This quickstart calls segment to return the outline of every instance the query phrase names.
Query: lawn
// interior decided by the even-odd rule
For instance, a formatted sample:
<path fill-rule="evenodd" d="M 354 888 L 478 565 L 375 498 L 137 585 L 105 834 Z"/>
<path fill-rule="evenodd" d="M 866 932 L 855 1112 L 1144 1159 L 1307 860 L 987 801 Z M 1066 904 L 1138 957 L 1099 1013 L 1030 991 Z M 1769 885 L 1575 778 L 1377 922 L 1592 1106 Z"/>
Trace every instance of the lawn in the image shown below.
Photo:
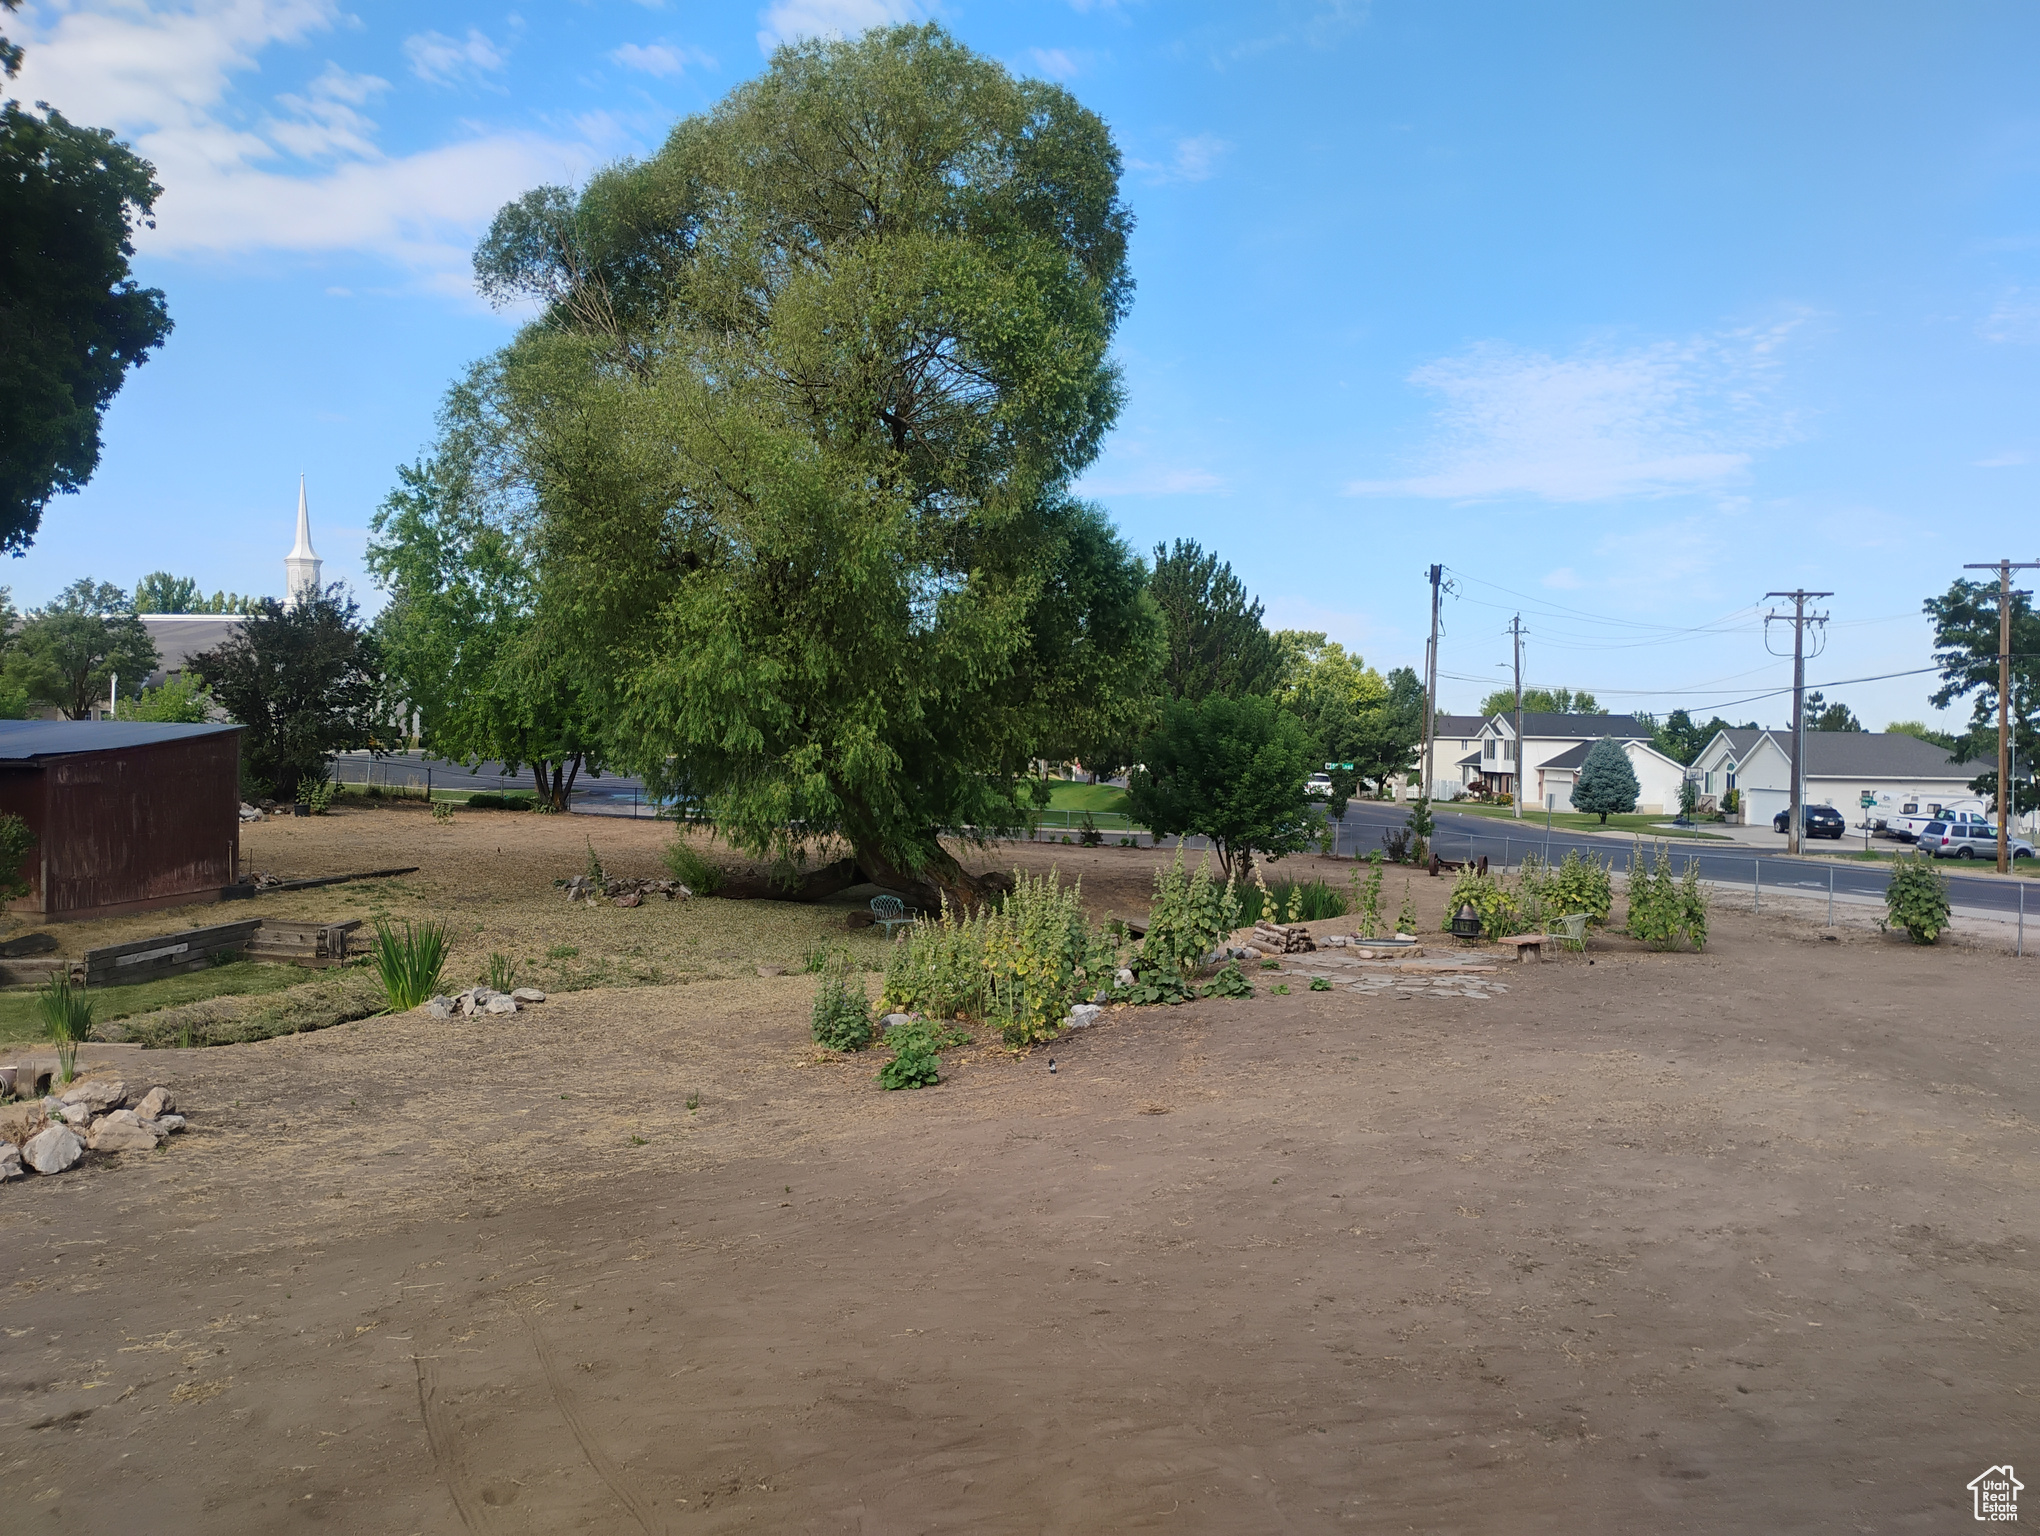
<path fill-rule="evenodd" d="M 1604 824 L 1597 815 L 1569 812 L 1549 814 L 1549 825 L 1554 829 L 1602 832 L 1631 832 L 1650 838 L 1685 838 L 1711 840 L 1730 840 L 1726 834 L 1662 825 L 1668 819 L 1661 814 L 1611 814 Z M 1433 811 L 1475 815 L 1500 820 L 1514 820 L 1512 807 L 1455 801 L 1434 803 Z M 1547 824 L 1547 813 L 1540 810 L 1528 810 L 1521 825 L 1543 827 Z"/>
<path fill-rule="evenodd" d="M 1050 809 L 1076 812 L 1109 813 L 1122 815 L 1126 813 L 1126 791 L 1122 788 L 1106 784 L 1087 784 L 1053 779 L 1050 783 Z"/>
<path fill-rule="evenodd" d="M 310 979 L 308 971 L 296 965 L 242 961 L 129 986 L 95 989 L 89 994 L 94 1004 L 94 1022 L 108 1022 L 172 1006 L 223 996 L 268 993 L 299 985 Z M 23 988 L 0 991 L 0 1043 L 43 1039 L 43 1024 L 37 1009 L 37 991 Z"/>

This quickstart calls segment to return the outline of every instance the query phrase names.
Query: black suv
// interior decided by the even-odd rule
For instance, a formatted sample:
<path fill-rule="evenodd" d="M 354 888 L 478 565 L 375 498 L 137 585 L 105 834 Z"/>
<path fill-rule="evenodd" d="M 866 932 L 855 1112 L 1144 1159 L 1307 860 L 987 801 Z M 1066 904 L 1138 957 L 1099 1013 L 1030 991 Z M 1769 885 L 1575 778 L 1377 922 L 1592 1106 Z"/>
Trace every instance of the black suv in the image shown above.
<path fill-rule="evenodd" d="M 1839 811 L 1830 806 L 1803 806 L 1802 810 L 1803 818 L 1803 833 L 1807 838 L 1824 837 L 1840 840 L 1845 836 L 1846 826 L 1845 819 Z M 1773 830 L 1782 834 L 1788 829 L 1789 809 L 1778 813 L 1773 820 Z"/>

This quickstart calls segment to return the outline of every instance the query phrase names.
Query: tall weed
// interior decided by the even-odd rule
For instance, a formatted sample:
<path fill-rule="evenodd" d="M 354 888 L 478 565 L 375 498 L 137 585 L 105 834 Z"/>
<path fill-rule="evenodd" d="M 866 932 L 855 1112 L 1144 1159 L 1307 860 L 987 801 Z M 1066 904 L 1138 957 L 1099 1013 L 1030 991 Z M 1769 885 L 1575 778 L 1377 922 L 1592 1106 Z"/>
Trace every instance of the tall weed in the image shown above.
<path fill-rule="evenodd" d="M 392 1012 L 413 1009 L 430 999 L 436 993 L 449 949 L 449 936 L 443 923 L 404 923 L 401 935 L 388 922 L 378 921 L 370 952 L 372 962 Z"/>

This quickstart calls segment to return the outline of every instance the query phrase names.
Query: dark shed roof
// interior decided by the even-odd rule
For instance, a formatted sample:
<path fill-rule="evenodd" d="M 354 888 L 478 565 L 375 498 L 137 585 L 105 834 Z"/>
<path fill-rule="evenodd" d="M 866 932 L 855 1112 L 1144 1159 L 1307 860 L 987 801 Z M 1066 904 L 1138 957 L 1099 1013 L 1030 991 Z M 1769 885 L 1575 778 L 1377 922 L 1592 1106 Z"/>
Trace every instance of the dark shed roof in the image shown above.
<path fill-rule="evenodd" d="M 124 721 L 0 720 L 0 760 L 27 760 L 43 757 L 133 748 L 241 730 L 238 724 L 164 724 Z"/>

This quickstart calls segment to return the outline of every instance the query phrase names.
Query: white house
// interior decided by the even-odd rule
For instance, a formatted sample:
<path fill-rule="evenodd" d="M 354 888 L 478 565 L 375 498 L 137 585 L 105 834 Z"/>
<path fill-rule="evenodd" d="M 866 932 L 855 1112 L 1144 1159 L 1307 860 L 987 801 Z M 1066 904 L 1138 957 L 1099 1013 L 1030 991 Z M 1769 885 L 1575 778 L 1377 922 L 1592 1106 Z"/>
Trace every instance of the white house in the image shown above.
<path fill-rule="evenodd" d="M 1570 808 L 1570 792 L 1587 753 L 1602 738 L 1620 742 L 1637 773 L 1640 786 L 1637 810 L 1651 814 L 1677 809 L 1678 785 L 1683 769 L 1650 746 L 1655 733 L 1647 723 L 1629 715 L 1595 715 L 1524 712 L 1521 754 L 1526 780 L 1525 807 Z M 1474 738 L 1474 749 L 1457 763 L 1469 787 L 1479 782 L 1492 794 L 1516 794 L 1518 749 L 1512 712 L 1485 718 Z"/>
<path fill-rule="evenodd" d="M 1630 739 L 1619 741 L 1639 784 L 1635 811 L 1648 814 L 1672 814 L 1678 811 L 1681 784 L 1686 776 L 1686 768 L 1647 742 Z M 1558 812 L 1573 809 L 1571 794 L 1587 757 L 1599 740 L 1577 742 L 1536 769 L 1536 794 L 1525 804 L 1532 809 L 1547 805 Z"/>
<path fill-rule="evenodd" d="M 1433 795 L 1436 799 L 1460 798 L 1479 777 L 1479 735 L 1487 720 L 1480 715 L 1455 715 L 1440 713 L 1435 718 L 1433 741 L 1435 760 Z"/>
<path fill-rule="evenodd" d="M 1864 794 L 1874 797 L 1867 814 L 1872 824 L 1903 812 L 1904 805 L 1934 806 L 1972 799 L 1969 782 L 1996 765 L 1980 761 L 1951 762 L 1943 749 L 1904 733 L 1807 731 L 1803 735 L 1806 757 L 1804 786 L 1806 803 L 1840 809 L 1853 826 L 1865 819 Z M 1764 825 L 1790 806 L 1790 730 L 1729 729 L 1718 732 L 1702 749 L 1690 769 L 1702 794 L 1721 798 L 1731 789 L 1740 792 L 1746 825 Z"/>

